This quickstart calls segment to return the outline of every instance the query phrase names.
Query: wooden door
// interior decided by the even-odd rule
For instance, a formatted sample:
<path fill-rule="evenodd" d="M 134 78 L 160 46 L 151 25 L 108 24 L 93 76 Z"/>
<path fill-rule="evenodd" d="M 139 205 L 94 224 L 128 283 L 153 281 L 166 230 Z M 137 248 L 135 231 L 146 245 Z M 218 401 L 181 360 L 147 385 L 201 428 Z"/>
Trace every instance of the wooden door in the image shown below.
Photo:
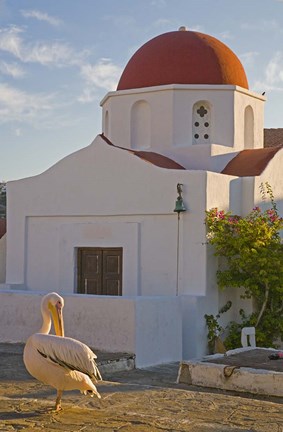
<path fill-rule="evenodd" d="M 122 248 L 78 248 L 78 287 L 77 291 L 80 293 L 102 295 L 122 295 Z"/>

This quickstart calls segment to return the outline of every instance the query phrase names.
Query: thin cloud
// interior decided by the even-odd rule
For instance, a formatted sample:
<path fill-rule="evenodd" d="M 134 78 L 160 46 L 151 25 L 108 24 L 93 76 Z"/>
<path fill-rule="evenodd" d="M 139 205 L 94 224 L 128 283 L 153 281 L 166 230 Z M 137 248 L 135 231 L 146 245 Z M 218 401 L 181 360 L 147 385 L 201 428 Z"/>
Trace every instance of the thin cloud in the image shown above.
<path fill-rule="evenodd" d="M 82 65 L 81 70 L 81 75 L 86 84 L 83 94 L 79 98 L 79 102 L 90 102 L 96 98 L 96 89 L 103 89 L 108 91 L 115 90 L 120 76 L 123 70 L 109 59 L 101 58 L 95 65 L 87 64 Z"/>
<path fill-rule="evenodd" d="M 37 118 L 43 115 L 48 111 L 50 112 L 53 108 L 53 95 L 39 94 L 29 94 L 19 89 L 9 86 L 10 85 L 0 83 L 0 122 L 3 123 L 10 121 L 27 122 L 33 122 Z"/>
<path fill-rule="evenodd" d="M 38 63 L 42 65 L 55 65 L 53 66 L 61 67 L 72 64 L 77 61 L 74 59 L 76 58 L 75 54 L 72 48 L 66 44 L 55 42 L 50 44 L 42 43 L 37 43 L 34 45 L 26 48 L 23 54 L 22 60 L 26 62 Z"/>
<path fill-rule="evenodd" d="M 204 27 L 200 25 L 193 25 L 188 27 L 187 26 L 188 30 L 198 32 L 204 33 L 205 31 Z"/>
<path fill-rule="evenodd" d="M 155 21 L 154 21 L 153 25 L 154 27 L 158 27 L 171 26 L 175 26 L 176 24 L 175 20 L 164 18 L 160 18 Z"/>
<path fill-rule="evenodd" d="M 0 50 L 7 52 L 11 54 L 20 59 L 21 59 L 22 45 L 22 39 L 20 36 L 23 30 L 16 26 L 12 26 L 10 27 L 5 29 L 0 29 Z"/>
<path fill-rule="evenodd" d="M 254 65 L 256 58 L 259 54 L 259 52 L 255 51 L 251 51 L 249 52 L 244 53 L 240 55 L 239 56 L 239 57 L 245 68 L 251 67 L 254 66 Z"/>
<path fill-rule="evenodd" d="M 120 31 L 124 31 L 128 32 L 129 30 L 136 29 L 136 24 L 137 26 L 136 20 L 133 16 L 129 15 L 107 15 L 103 17 L 104 20 L 110 22 L 111 26 L 116 27 Z"/>
<path fill-rule="evenodd" d="M 272 30 L 281 32 L 283 31 L 280 25 L 275 19 L 271 20 L 264 20 L 263 18 L 263 20 L 251 22 L 245 22 L 240 25 L 243 30 L 263 31 L 268 31 Z"/>
<path fill-rule="evenodd" d="M 281 52 L 276 52 L 274 56 L 270 61 L 267 66 L 265 73 L 267 82 L 271 84 L 279 83 L 283 83 L 283 53 Z"/>
<path fill-rule="evenodd" d="M 72 103 L 69 98 L 84 103 L 90 102 L 100 97 L 101 90 L 105 90 L 110 91 L 115 89 L 120 76 L 122 72 L 121 68 L 109 59 L 102 58 L 93 64 L 87 61 L 87 57 L 92 53 L 86 51 L 78 52 L 71 46 L 65 43 L 54 41 L 49 43 L 41 42 L 26 42 L 24 35 L 24 31 L 20 28 L 15 26 L 0 30 L 0 50 L 13 56 L 24 64 L 33 63 L 39 64 L 45 67 L 56 68 L 76 68 L 82 79 L 82 89 L 79 96 L 72 96 L 68 97 L 70 103 Z M 0 93 L 0 112 L 1 122 L 12 121 L 31 122 L 35 119 L 41 119 L 44 115 L 46 126 L 52 114 L 51 109 L 61 112 L 63 108 L 58 105 L 62 102 L 62 98 L 57 95 L 47 95 L 29 94 L 5 84 L 1 84 Z M 17 68 L 15 63 L 10 62 L 10 64 L 6 63 L 0 63 L 0 72 L 16 77 L 20 77 L 21 71 L 19 67 Z"/>
<path fill-rule="evenodd" d="M 15 135 L 18 137 L 22 136 L 22 130 L 20 128 L 16 128 L 15 131 Z"/>
<path fill-rule="evenodd" d="M 61 25 L 62 23 L 62 21 L 56 17 L 51 16 L 44 12 L 43 12 L 36 10 L 22 10 L 21 12 L 24 17 L 27 18 L 33 18 L 37 20 L 46 22 L 52 26 L 57 27 Z"/>
<path fill-rule="evenodd" d="M 222 40 L 230 40 L 234 39 L 234 36 L 232 35 L 230 31 L 223 31 L 223 32 L 219 34 L 219 39 Z"/>
<path fill-rule="evenodd" d="M 273 56 L 266 66 L 264 74 L 264 79 L 255 81 L 254 89 L 259 91 L 266 90 L 272 91 L 273 90 L 279 91 L 283 91 L 283 52 L 277 51 Z"/>
<path fill-rule="evenodd" d="M 59 67 L 81 64 L 87 52 L 76 53 L 68 44 L 59 42 L 46 43 L 42 42 L 30 43 L 26 43 L 22 37 L 23 31 L 20 27 L 13 26 L 12 27 L 0 30 L 0 50 L 10 53 L 18 59 L 25 63 L 37 63 L 50 66 Z"/>
<path fill-rule="evenodd" d="M 23 68 L 21 68 L 18 64 L 14 63 L 9 63 L 4 61 L 0 61 L 0 74 L 6 75 L 16 79 L 21 78 L 26 74 Z"/>

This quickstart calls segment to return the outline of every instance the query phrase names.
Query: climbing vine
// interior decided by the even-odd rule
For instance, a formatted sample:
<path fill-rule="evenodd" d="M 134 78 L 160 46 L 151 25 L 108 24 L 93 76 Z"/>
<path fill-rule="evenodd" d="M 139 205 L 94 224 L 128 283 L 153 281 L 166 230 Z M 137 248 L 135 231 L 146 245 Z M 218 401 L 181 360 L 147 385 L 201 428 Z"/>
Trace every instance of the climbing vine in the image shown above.
<path fill-rule="evenodd" d="M 270 208 L 264 210 L 256 206 L 247 216 L 243 217 L 214 208 L 206 212 L 207 239 L 210 244 L 214 246 L 215 255 L 224 258 L 224 262 L 217 272 L 217 279 L 218 285 L 222 290 L 227 287 L 244 288 L 243 298 L 253 298 L 255 307 L 254 312 L 249 316 L 241 309 L 240 314 L 242 319 L 241 323 L 232 322 L 228 327 L 228 336 L 224 343 L 228 349 L 240 346 L 240 334 L 242 326 L 256 326 L 257 346 L 275 346 L 276 340 L 283 337 L 283 246 L 280 236 L 280 232 L 283 228 L 283 220 L 279 215 L 270 184 L 266 183 L 260 186 L 262 200 L 270 199 Z"/>

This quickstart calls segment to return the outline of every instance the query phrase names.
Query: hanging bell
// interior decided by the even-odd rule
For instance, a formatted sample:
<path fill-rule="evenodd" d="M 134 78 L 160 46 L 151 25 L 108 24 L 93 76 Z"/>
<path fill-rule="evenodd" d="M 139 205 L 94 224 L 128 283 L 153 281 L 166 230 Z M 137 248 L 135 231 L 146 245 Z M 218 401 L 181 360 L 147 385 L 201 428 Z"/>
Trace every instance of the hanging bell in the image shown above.
<path fill-rule="evenodd" d="M 181 212 L 185 212 L 186 210 L 186 208 L 183 201 L 182 197 L 178 197 L 176 201 L 174 212 L 180 213 Z"/>
<path fill-rule="evenodd" d="M 185 212 L 186 210 L 186 208 L 183 201 L 182 192 L 182 186 L 184 186 L 180 183 L 178 183 L 177 186 L 177 191 L 178 195 L 175 206 L 174 212 L 177 212 L 179 216 L 180 212 Z"/>

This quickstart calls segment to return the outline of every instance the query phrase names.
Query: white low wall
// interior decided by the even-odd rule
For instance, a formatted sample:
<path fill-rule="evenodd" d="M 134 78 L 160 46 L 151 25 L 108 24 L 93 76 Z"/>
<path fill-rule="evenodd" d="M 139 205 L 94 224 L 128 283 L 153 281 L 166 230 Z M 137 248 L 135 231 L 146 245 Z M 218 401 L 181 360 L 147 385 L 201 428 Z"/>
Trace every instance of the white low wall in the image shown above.
<path fill-rule="evenodd" d="M 254 349 L 250 347 L 247 348 L 242 348 L 229 351 L 225 355 L 217 354 L 209 357 L 210 362 L 207 362 L 208 358 L 204 358 L 197 360 L 185 361 L 180 364 L 179 372 L 177 380 L 180 383 L 184 383 L 197 386 L 215 388 L 225 390 L 281 397 L 283 396 L 283 373 L 265 369 L 256 369 L 249 367 L 236 367 L 235 371 L 232 366 L 223 360 L 223 364 L 212 363 L 213 359 L 226 358 L 233 355 Z M 258 348 L 262 351 L 266 352 L 266 359 L 270 353 L 274 351 L 267 348 Z M 225 377 L 225 367 L 229 368 L 227 372 L 231 372 L 231 376 Z"/>
<path fill-rule="evenodd" d="M 65 303 L 64 312 L 65 332 L 67 336 L 77 339 L 96 349 L 111 352 L 127 352 L 136 354 L 136 367 L 142 367 L 166 362 L 182 360 L 182 341 L 180 303 L 178 297 L 127 297 L 93 296 L 74 294 L 64 294 Z M 0 342 L 25 342 L 30 335 L 38 331 L 41 326 L 40 304 L 43 293 L 10 290 L 0 292 Z"/>
<path fill-rule="evenodd" d="M 136 367 L 143 367 L 155 364 L 165 363 L 175 361 L 180 361 L 182 358 L 182 326 L 181 297 L 161 296 L 156 297 L 136 297 Z"/>

